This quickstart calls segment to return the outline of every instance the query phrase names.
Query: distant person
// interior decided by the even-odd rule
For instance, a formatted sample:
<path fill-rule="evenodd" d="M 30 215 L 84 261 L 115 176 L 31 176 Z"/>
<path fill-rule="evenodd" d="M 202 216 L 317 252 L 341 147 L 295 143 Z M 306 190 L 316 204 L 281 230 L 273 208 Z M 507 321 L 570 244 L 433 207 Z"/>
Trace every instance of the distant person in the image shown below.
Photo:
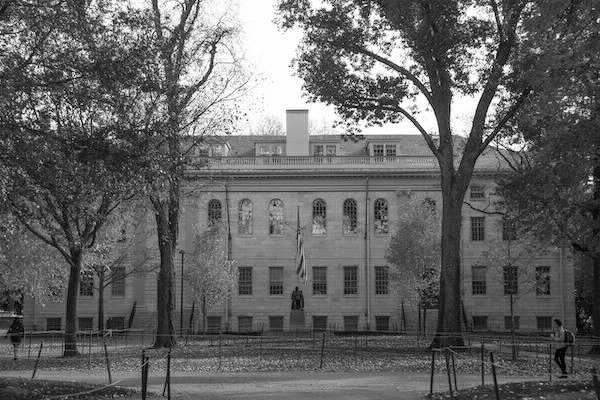
<path fill-rule="evenodd" d="M 562 325 L 562 321 L 556 317 L 553 321 L 553 332 L 550 336 L 553 341 L 557 342 L 554 360 L 561 370 L 560 378 L 566 378 L 567 376 L 565 357 L 568 345 L 565 341 L 565 331 Z"/>
<path fill-rule="evenodd" d="M 6 334 L 5 338 L 10 337 L 11 343 L 12 341 L 14 353 L 13 360 L 17 360 L 17 352 L 20 345 L 21 341 L 24 336 L 24 327 L 22 323 L 21 318 L 15 317 Z"/>

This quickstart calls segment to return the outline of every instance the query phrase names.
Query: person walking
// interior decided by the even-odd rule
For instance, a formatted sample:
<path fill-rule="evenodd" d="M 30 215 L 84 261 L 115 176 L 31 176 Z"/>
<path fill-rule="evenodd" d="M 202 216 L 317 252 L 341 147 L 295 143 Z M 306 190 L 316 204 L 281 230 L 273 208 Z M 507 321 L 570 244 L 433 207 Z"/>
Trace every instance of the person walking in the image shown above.
<path fill-rule="evenodd" d="M 17 360 L 17 352 L 20 345 L 21 341 L 24 336 L 24 327 L 22 323 L 21 318 L 15 317 L 6 334 L 5 337 L 6 338 L 10 336 L 10 339 L 13 345 L 13 349 L 14 353 L 13 360 Z"/>
<path fill-rule="evenodd" d="M 567 372 L 565 358 L 568 345 L 565 341 L 565 331 L 562 325 L 562 321 L 558 318 L 553 319 L 553 332 L 550 336 L 553 341 L 556 342 L 556 349 L 554 359 L 557 364 L 561 370 L 560 378 L 567 378 Z"/>

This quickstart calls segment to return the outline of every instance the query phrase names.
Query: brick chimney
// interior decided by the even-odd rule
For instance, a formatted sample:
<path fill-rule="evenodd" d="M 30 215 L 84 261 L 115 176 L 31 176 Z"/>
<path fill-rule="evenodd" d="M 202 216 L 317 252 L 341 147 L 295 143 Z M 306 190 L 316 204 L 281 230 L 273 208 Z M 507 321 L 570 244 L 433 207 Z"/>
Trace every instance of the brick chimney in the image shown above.
<path fill-rule="evenodd" d="M 298 110 L 286 110 L 286 156 L 309 156 L 309 143 L 308 120 L 308 110 L 302 109 Z"/>

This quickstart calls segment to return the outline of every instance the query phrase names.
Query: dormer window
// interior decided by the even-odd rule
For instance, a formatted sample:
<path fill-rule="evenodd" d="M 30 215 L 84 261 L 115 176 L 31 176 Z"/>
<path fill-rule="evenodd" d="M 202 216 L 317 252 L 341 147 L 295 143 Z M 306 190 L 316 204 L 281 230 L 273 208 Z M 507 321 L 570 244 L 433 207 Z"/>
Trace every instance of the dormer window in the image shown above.
<path fill-rule="evenodd" d="M 335 156 L 336 154 L 336 145 L 334 144 L 316 144 L 314 145 L 313 146 L 313 154 L 315 157 L 330 156 Z"/>
<path fill-rule="evenodd" d="M 281 144 L 270 144 L 266 143 L 268 144 L 258 144 L 256 147 L 256 155 L 259 156 L 281 156 L 283 153 L 283 145 Z"/>
<path fill-rule="evenodd" d="M 397 154 L 397 148 L 396 144 L 373 144 L 372 147 L 372 155 L 377 157 L 390 156 L 396 156 Z"/>

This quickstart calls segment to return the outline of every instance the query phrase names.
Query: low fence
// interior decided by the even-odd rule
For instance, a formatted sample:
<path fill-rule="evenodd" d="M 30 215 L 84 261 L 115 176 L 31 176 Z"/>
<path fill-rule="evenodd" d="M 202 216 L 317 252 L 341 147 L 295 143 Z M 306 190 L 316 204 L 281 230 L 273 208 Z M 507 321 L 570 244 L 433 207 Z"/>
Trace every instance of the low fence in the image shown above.
<path fill-rule="evenodd" d="M 315 370 L 320 369 L 366 371 L 377 369 L 378 363 L 390 363 L 382 368 L 392 370 L 401 364 L 393 364 L 398 360 L 405 360 L 407 355 L 422 361 L 418 367 L 421 372 L 431 371 L 432 389 L 434 376 L 441 371 L 447 378 L 451 393 L 457 390 L 457 374 L 481 371 L 483 385 L 488 374 L 512 374 L 506 362 L 498 363 L 490 358 L 503 353 L 506 361 L 513 345 L 511 336 L 490 334 L 462 335 L 466 346 L 429 350 L 433 337 L 393 332 L 382 334 L 371 332 L 316 332 L 298 331 L 294 333 L 234 335 L 221 334 L 207 335 L 189 335 L 177 338 L 178 346 L 171 349 L 152 349 L 156 336 L 142 331 L 123 331 L 125 332 L 82 333 L 77 336 L 79 356 L 74 358 L 62 358 L 63 348 L 62 336 L 54 334 L 28 334 L 18 350 L 19 358 L 26 360 L 20 368 L 32 370 L 32 379 L 41 370 L 52 368 L 105 370 L 109 384 L 118 384 L 112 378 L 114 368 L 131 371 L 140 371 L 142 391 L 146 393 L 148 374 L 164 377 L 165 381 L 163 393 L 170 398 L 171 372 L 186 371 L 248 371 Z M 518 336 L 515 344 L 520 357 L 528 357 L 547 367 L 548 377 L 552 379 L 553 356 L 549 337 L 538 336 Z M 578 338 L 570 352 L 569 365 L 570 370 L 587 371 L 597 363 L 596 355 L 588 355 L 590 347 L 600 344 L 600 338 Z M 0 362 L 12 357 L 12 346 L 6 340 L 0 347 Z"/>

